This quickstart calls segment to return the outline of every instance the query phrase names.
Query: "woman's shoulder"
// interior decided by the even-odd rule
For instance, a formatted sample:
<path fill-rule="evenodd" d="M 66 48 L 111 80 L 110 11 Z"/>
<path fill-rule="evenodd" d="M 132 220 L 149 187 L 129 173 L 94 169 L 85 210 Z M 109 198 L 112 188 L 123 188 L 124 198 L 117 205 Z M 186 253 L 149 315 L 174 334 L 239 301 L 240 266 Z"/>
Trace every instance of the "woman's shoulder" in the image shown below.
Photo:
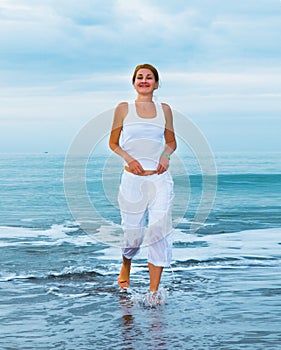
<path fill-rule="evenodd" d="M 128 102 L 124 101 L 120 102 L 119 102 L 117 106 L 127 106 L 128 104 Z"/>
<path fill-rule="evenodd" d="M 162 102 L 161 101 L 161 105 L 162 107 L 164 112 L 171 112 L 171 108 L 169 104 Z"/>
<path fill-rule="evenodd" d="M 128 108 L 128 102 L 121 102 L 117 104 L 116 108 L 117 110 L 117 108 L 120 109 Z"/>
<path fill-rule="evenodd" d="M 121 102 L 116 106 L 115 110 L 115 114 L 117 117 L 121 117 L 123 120 L 126 115 L 127 115 L 128 111 L 128 102 Z"/>
<path fill-rule="evenodd" d="M 165 117 L 168 118 L 172 117 L 172 110 L 169 104 L 161 102 L 161 104 Z"/>
<path fill-rule="evenodd" d="M 122 102 L 118 103 L 118 104 L 115 109 L 117 111 L 122 111 L 120 112 L 128 110 L 128 102 Z"/>

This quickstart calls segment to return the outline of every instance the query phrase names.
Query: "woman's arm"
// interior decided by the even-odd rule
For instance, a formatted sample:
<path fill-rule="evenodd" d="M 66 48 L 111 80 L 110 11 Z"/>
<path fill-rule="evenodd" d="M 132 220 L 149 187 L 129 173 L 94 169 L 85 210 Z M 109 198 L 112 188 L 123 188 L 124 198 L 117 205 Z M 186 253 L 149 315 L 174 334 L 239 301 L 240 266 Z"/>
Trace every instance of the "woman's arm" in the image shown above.
<path fill-rule="evenodd" d="M 165 143 L 165 147 L 161 157 L 160 158 L 157 170 L 157 173 L 160 174 L 164 172 L 168 169 L 169 165 L 169 157 L 175 150 L 177 146 L 174 130 L 173 123 L 173 116 L 172 111 L 169 105 L 168 105 L 164 103 L 162 105 L 166 121 L 165 129 L 164 133 Z"/>
<path fill-rule="evenodd" d="M 128 103 L 124 102 L 121 102 L 116 108 L 114 113 L 114 117 L 112 127 L 109 141 L 109 145 L 110 149 L 123 158 L 126 162 L 133 173 L 138 174 L 142 173 L 144 170 L 139 162 L 132 157 L 125 151 L 120 147 L 119 142 L 122 129 L 123 125 L 123 121 L 126 116 L 128 113 Z"/>

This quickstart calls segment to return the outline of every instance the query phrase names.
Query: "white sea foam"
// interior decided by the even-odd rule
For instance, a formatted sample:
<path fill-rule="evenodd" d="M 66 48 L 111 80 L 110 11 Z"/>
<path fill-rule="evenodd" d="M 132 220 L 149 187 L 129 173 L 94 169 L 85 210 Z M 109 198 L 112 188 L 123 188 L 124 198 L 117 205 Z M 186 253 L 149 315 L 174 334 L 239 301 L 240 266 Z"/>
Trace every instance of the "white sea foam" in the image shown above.
<path fill-rule="evenodd" d="M 173 251 L 173 260 L 177 262 L 191 260 L 201 261 L 212 260 L 218 258 L 222 259 L 229 258 L 242 260 L 251 258 L 266 259 L 275 259 L 280 258 L 281 228 L 273 228 L 269 229 L 251 230 L 238 232 L 208 235 L 204 235 L 192 234 L 183 232 L 179 229 L 174 229 L 174 239 L 175 245 Z M 81 232 L 77 223 L 72 225 L 69 223 L 66 225 L 54 225 L 45 230 L 29 228 L 0 226 L 0 247 L 28 245 L 33 246 L 47 246 L 60 245 L 66 243 L 81 246 L 95 245 L 105 235 L 112 235 L 117 226 L 100 226 L 97 235 L 87 235 Z M 103 251 L 104 255 L 99 258 L 103 259 L 120 260 L 120 247 L 114 244 L 109 246 Z M 136 258 L 141 259 L 147 259 L 147 249 L 144 247 Z M 119 236 L 114 238 L 118 240 Z"/>
<path fill-rule="evenodd" d="M 197 224 L 203 226 L 201 227 L 213 226 L 217 224 L 215 223 L 209 223 L 203 222 L 205 223 L 199 222 L 198 222 L 191 220 L 188 219 L 183 217 L 184 218 L 178 218 L 174 220 L 173 219 L 174 224 L 179 225 L 177 224 L 182 224 L 186 223 L 187 224 Z"/>
<path fill-rule="evenodd" d="M 14 227 L 0 226 L 0 240 L 1 238 L 0 246 L 18 246 L 23 244 L 25 245 L 29 244 L 33 246 L 46 246 L 59 245 L 64 243 L 68 243 L 73 244 L 79 246 L 83 246 L 96 243 L 92 236 L 83 234 L 77 231 L 80 229 L 77 226 L 71 227 L 63 225 L 58 225 L 56 224 L 45 230 L 39 229 L 19 227 Z"/>
<path fill-rule="evenodd" d="M 52 287 L 47 290 L 46 294 L 49 294 L 54 295 L 58 297 L 69 298 L 79 298 L 88 296 L 89 294 L 88 292 L 78 293 L 70 293 L 62 292 L 61 293 L 60 288 L 56 287 Z"/>
<path fill-rule="evenodd" d="M 173 258 L 177 261 L 195 260 L 200 261 L 204 261 L 219 258 L 228 258 L 237 259 L 256 258 L 261 259 L 280 258 L 281 228 L 270 228 L 272 229 L 249 230 L 237 232 L 202 236 L 195 234 L 188 234 L 184 233 L 179 230 L 176 230 L 175 235 L 175 242 L 182 243 L 186 242 L 194 244 L 192 248 L 175 248 L 173 251 Z"/>
<path fill-rule="evenodd" d="M 151 308 L 161 306 L 166 304 L 167 298 L 165 289 L 161 287 L 158 291 L 148 292 L 143 294 L 138 292 L 132 291 L 131 292 L 130 298 L 132 302 L 136 305 L 140 306 L 151 307 Z"/>

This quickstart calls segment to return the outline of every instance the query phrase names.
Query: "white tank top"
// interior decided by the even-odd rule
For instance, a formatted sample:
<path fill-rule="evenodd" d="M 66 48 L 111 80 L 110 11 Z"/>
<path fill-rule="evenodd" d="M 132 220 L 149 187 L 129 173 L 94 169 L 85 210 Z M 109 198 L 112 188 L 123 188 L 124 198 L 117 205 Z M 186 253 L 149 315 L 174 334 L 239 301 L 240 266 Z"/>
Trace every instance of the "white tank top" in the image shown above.
<path fill-rule="evenodd" d="M 164 133 L 166 121 L 162 105 L 155 103 L 156 111 L 156 116 L 152 118 L 143 118 L 138 115 L 136 109 L 136 103 L 128 103 L 128 115 L 124 118 L 120 145 L 127 153 L 135 159 L 140 162 L 144 170 L 156 170 L 159 162 L 159 159 L 164 149 Z"/>

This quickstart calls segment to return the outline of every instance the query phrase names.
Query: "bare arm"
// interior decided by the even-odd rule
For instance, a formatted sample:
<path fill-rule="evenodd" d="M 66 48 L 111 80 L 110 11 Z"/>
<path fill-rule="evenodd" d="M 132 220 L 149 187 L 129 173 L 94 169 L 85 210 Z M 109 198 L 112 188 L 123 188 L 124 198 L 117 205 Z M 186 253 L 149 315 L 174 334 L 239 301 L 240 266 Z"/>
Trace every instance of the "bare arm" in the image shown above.
<path fill-rule="evenodd" d="M 166 122 L 164 134 L 165 142 L 165 146 L 164 150 L 162 154 L 167 154 L 161 156 L 159 162 L 157 170 L 157 173 L 160 174 L 164 172 L 168 169 L 169 165 L 169 159 L 166 155 L 170 156 L 175 150 L 177 146 L 174 130 L 173 123 L 173 115 L 170 106 L 166 104 L 162 104 Z"/>
<path fill-rule="evenodd" d="M 122 149 L 119 145 L 119 142 L 122 129 L 123 125 L 123 120 L 126 115 L 128 111 L 128 107 L 126 103 L 120 103 L 116 108 L 114 112 L 114 117 L 111 132 L 109 141 L 109 145 L 110 149 L 120 156 L 128 163 L 132 160 L 131 159 L 129 155 L 124 151 Z"/>
<path fill-rule="evenodd" d="M 126 116 L 128 112 L 128 104 L 124 102 L 121 102 L 116 108 L 114 113 L 114 117 L 109 141 L 109 145 L 110 149 L 123 158 L 127 163 L 130 169 L 133 173 L 139 174 L 143 172 L 144 170 L 139 162 L 132 157 L 125 151 L 120 147 L 119 142 L 122 129 L 123 125 L 123 121 Z"/>

